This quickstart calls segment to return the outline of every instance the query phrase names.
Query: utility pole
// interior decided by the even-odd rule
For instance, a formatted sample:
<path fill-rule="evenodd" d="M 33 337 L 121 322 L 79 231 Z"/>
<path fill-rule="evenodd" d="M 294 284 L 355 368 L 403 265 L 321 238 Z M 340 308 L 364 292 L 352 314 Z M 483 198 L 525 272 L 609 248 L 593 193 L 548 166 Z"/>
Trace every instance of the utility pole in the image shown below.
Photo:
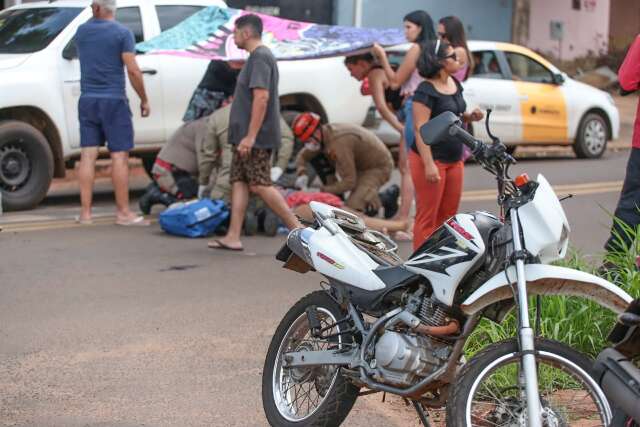
<path fill-rule="evenodd" d="M 361 27 L 362 25 L 363 2 L 363 0 L 354 0 L 354 21 L 353 23 L 354 27 Z"/>
<path fill-rule="evenodd" d="M 512 25 L 512 42 L 517 44 L 526 45 L 529 39 L 530 4 L 530 0 L 513 0 Z"/>

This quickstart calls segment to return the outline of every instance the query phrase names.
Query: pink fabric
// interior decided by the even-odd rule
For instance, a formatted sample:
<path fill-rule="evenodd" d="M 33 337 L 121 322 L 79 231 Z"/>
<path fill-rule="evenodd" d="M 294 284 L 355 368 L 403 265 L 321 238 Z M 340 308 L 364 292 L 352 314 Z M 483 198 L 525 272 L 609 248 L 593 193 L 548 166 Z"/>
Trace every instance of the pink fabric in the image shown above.
<path fill-rule="evenodd" d="M 290 194 L 286 197 L 286 201 L 290 208 L 294 208 L 314 201 L 324 203 L 331 206 L 339 208 L 343 207 L 343 201 L 337 196 L 331 193 L 317 192 L 303 192 L 299 191 Z"/>
<path fill-rule="evenodd" d="M 623 63 L 619 69 L 618 74 L 620 85 L 624 90 L 633 91 L 640 89 L 640 37 L 638 35 L 628 51 Z M 640 148 L 640 104 L 639 102 L 637 109 L 632 142 L 633 148 Z"/>
<path fill-rule="evenodd" d="M 466 80 L 466 75 L 469 68 L 469 64 L 465 64 L 462 68 L 452 75 L 454 78 L 460 82 L 462 82 Z"/>
<path fill-rule="evenodd" d="M 401 92 L 400 92 L 402 96 L 413 96 L 413 95 L 417 88 L 424 79 L 419 74 L 417 69 L 415 69 L 408 80 L 401 86 Z"/>

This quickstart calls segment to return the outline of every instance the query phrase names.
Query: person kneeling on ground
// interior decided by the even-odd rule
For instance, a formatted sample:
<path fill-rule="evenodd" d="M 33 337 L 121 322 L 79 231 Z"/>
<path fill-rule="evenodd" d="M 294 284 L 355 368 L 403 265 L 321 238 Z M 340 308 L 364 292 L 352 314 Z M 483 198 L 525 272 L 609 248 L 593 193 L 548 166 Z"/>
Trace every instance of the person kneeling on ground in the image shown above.
<path fill-rule="evenodd" d="M 320 118 L 316 113 L 306 112 L 295 117 L 292 127 L 294 134 L 305 145 L 296 158 L 297 175 L 304 178 L 306 174 L 306 164 L 321 153 L 333 164 L 340 179 L 322 186 L 321 191 L 342 196 L 346 193 L 350 192 L 345 204 L 349 208 L 375 217 L 382 205 L 378 192 L 383 185 L 389 181 L 393 167 L 393 158 L 383 142 L 371 132 L 359 126 L 350 124 L 320 124 Z M 397 186 L 396 188 L 395 205 L 397 210 Z"/>
<path fill-rule="evenodd" d="M 209 197 L 213 199 L 221 199 L 229 204 L 230 200 L 231 186 L 229 182 L 229 173 L 232 155 L 232 147 L 228 142 L 229 119 L 231 106 L 229 105 L 216 110 L 213 114 L 185 124 L 178 129 L 159 153 L 152 171 L 155 182 L 151 184 L 139 202 L 141 211 L 148 215 L 153 205 L 160 204 L 167 206 L 180 200 L 186 200 L 196 197 Z M 293 134 L 285 122 L 281 117 L 280 123 L 282 136 L 275 166 L 272 170 L 274 179 L 285 170 L 293 149 Z"/>

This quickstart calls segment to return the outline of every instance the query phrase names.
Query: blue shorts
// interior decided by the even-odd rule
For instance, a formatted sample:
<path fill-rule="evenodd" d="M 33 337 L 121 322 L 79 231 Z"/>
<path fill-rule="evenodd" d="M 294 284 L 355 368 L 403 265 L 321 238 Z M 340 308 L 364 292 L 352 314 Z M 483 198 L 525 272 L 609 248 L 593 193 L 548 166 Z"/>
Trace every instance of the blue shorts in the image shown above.
<path fill-rule="evenodd" d="M 130 151 L 134 145 L 133 141 L 134 137 L 132 115 L 127 99 L 88 97 L 80 97 L 78 105 L 78 114 L 80 126 L 80 147 L 98 147 L 106 144 L 110 152 L 117 152 Z"/>

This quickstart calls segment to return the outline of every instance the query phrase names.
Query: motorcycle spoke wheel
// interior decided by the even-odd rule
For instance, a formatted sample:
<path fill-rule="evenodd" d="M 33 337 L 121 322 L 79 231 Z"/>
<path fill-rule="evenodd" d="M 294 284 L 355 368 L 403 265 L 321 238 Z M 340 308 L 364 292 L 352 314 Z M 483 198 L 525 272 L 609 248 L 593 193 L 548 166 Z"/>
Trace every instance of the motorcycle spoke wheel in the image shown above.
<path fill-rule="evenodd" d="M 466 367 L 457 381 L 451 400 L 452 407 L 448 409 L 448 418 L 455 421 L 446 425 L 472 427 L 487 427 L 491 426 L 512 427 L 527 426 L 527 408 L 524 381 L 521 365 L 521 357 L 514 342 L 504 342 L 493 346 L 472 359 Z M 536 344 L 536 358 L 538 369 L 539 395 L 542 409 L 542 426 L 547 427 L 587 427 L 608 426 L 611 416 L 609 405 L 601 390 L 589 374 L 591 362 L 582 355 L 559 343 L 544 340 Z"/>
<path fill-rule="evenodd" d="M 313 415 L 324 401 L 337 376 L 338 368 L 334 366 L 326 366 L 314 368 L 282 368 L 285 353 L 301 351 L 318 351 L 341 347 L 341 339 L 337 337 L 334 344 L 328 340 L 312 337 L 306 314 L 301 314 L 293 323 L 287 332 L 278 352 L 277 366 L 274 370 L 274 399 L 282 416 L 290 421 L 302 421 Z M 325 331 L 323 335 L 332 335 L 338 332 L 337 321 L 329 310 L 318 307 L 317 312 L 321 326 Z"/>

